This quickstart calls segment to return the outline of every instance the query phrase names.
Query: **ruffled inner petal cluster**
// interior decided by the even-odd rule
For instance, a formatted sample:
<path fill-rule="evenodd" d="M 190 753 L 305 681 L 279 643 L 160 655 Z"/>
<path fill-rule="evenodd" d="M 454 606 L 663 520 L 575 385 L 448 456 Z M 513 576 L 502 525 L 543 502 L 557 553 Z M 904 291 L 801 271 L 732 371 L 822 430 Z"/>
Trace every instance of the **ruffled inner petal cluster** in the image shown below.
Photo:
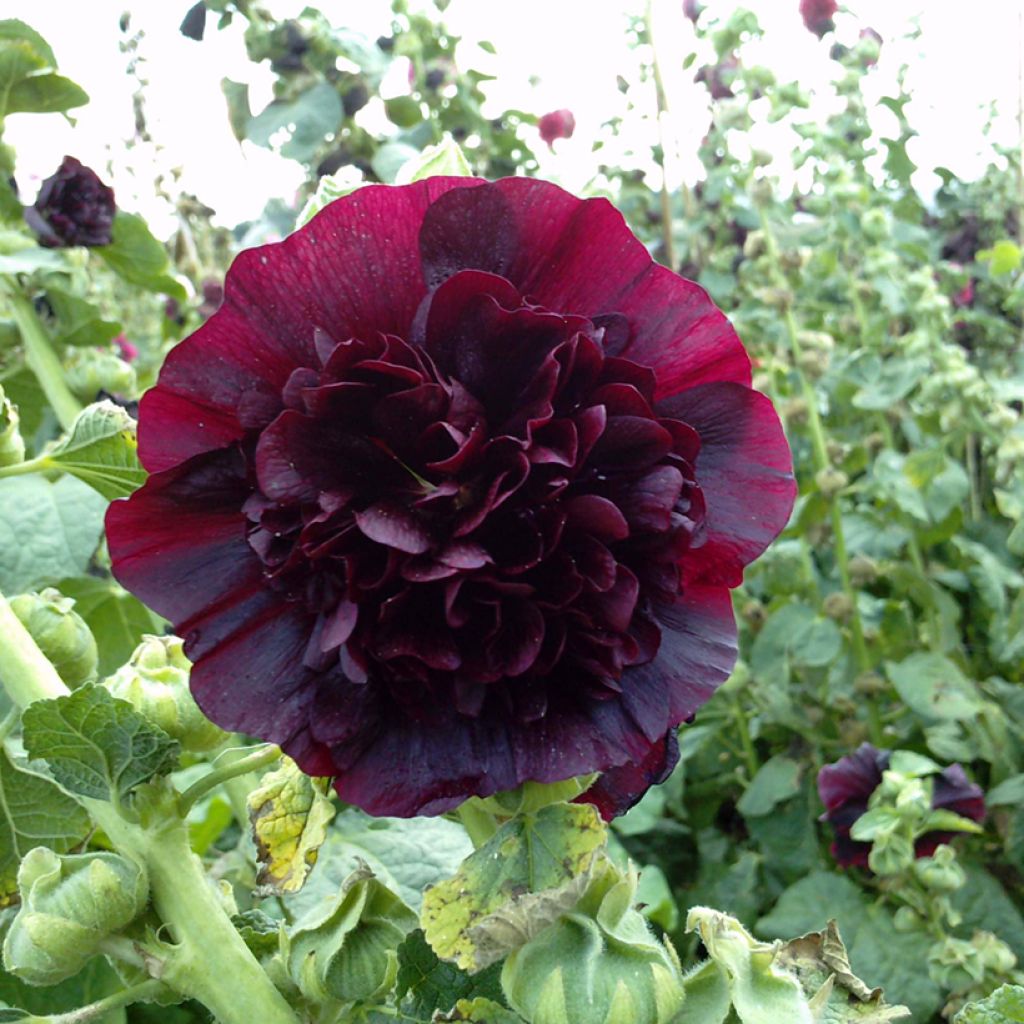
<path fill-rule="evenodd" d="M 698 708 L 732 668 L 736 640 L 728 589 L 783 525 L 794 497 L 788 450 L 770 403 L 748 387 L 749 363 L 731 328 L 699 288 L 654 265 L 607 202 L 579 200 L 542 181 L 433 180 L 402 188 L 368 188 L 335 203 L 285 243 L 242 255 L 228 274 L 223 308 L 174 352 L 142 406 L 141 456 L 154 474 L 142 492 L 110 509 L 108 532 L 118 578 L 170 619 L 187 640 L 197 701 L 216 722 L 279 742 L 310 772 L 334 775 L 342 797 L 379 814 L 437 813 L 472 795 L 666 758 L 666 732 Z M 196 535 L 171 539 L 171 516 L 191 517 Z"/>

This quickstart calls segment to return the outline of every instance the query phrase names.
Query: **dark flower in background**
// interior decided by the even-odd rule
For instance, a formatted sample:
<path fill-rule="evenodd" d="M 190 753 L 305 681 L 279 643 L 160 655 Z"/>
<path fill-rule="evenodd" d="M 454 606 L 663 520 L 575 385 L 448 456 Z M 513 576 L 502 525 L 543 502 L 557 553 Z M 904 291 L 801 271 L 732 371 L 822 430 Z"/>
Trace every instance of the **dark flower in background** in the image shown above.
<path fill-rule="evenodd" d="M 204 2 L 201 0 L 187 11 L 179 27 L 179 31 L 186 37 L 195 41 L 203 41 L 206 25 L 207 9 Z"/>
<path fill-rule="evenodd" d="M 551 148 L 555 140 L 572 138 L 576 125 L 573 113 L 567 109 L 560 109 L 541 116 L 538 121 L 538 129 L 542 140 Z"/>
<path fill-rule="evenodd" d="M 136 345 L 129 340 L 125 334 L 121 333 L 113 339 L 114 345 L 118 348 L 120 357 L 129 363 L 133 361 L 139 356 L 139 351 Z"/>
<path fill-rule="evenodd" d="M 103 246 L 111 243 L 114 217 L 116 211 L 113 190 L 102 183 L 96 173 L 72 157 L 66 156 L 54 175 L 44 181 L 34 205 L 25 210 L 25 220 L 36 234 L 41 245 L 53 248 L 80 246 Z"/>
<path fill-rule="evenodd" d="M 211 317 L 220 307 L 223 301 L 224 295 L 223 283 L 215 278 L 205 278 L 201 284 L 202 302 L 198 308 L 199 314 L 205 319 Z"/>
<path fill-rule="evenodd" d="M 838 9 L 837 0 L 800 0 L 799 11 L 806 27 L 820 39 L 828 32 L 834 29 L 833 17 Z"/>
<path fill-rule="evenodd" d="M 853 753 L 821 769 L 818 776 L 819 795 L 827 810 L 820 820 L 830 822 L 836 834 L 830 851 L 842 867 L 867 867 L 871 843 L 853 840 L 850 836 L 851 827 L 868 809 L 869 799 L 882 780 L 883 773 L 889 765 L 891 751 L 879 750 L 866 741 Z M 980 787 L 970 782 L 959 764 L 953 764 L 932 777 L 933 783 L 932 808 L 952 811 L 977 823 L 985 817 L 984 795 Z M 949 832 L 931 832 L 919 838 L 914 846 L 917 858 L 931 856 L 939 845 L 950 842 L 954 834 Z"/>
<path fill-rule="evenodd" d="M 684 16 L 693 22 L 696 23 L 703 9 L 703 5 L 697 0 L 683 0 L 683 12 Z"/>
<path fill-rule="evenodd" d="M 873 27 L 865 27 L 860 30 L 858 38 L 861 42 L 861 48 L 864 52 L 863 62 L 865 67 L 871 67 L 877 64 L 879 52 L 883 42 L 882 36 Z"/>
<path fill-rule="evenodd" d="M 438 814 L 473 796 L 637 764 L 652 779 L 671 758 L 669 731 L 703 704 L 733 668 L 737 639 L 729 589 L 786 523 L 795 493 L 789 450 L 771 402 L 750 387 L 750 362 L 732 327 L 700 287 L 656 264 L 606 200 L 581 200 L 548 183 L 528 179 L 434 178 L 404 187 L 369 186 L 335 202 L 283 243 L 242 252 L 228 272 L 221 310 L 170 353 L 140 412 L 140 457 L 152 476 L 129 500 L 113 503 L 106 523 L 117 578 L 175 625 L 193 661 L 193 695 L 216 724 L 278 742 L 309 774 L 334 777 L 341 798 L 377 814 Z"/>
<path fill-rule="evenodd" d="M 731 87 L 733 80 L 741 65 L 738 59 L 734 53 L 716 64 L 701 66 L 694 78 L 695 82 L 706 84 L 712 98 L 716 100 L 730 98 L 735 95 Z"/>

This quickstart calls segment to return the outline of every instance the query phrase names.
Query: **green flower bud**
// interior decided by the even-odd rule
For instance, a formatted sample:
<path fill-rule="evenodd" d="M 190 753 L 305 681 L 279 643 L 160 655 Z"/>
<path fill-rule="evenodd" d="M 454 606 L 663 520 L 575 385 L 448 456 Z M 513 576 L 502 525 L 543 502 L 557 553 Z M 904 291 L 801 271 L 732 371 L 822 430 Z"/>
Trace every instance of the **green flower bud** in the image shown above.
<path fill-rule="evenodd" d="M 915 875 L 926 888 L 938 892 L 952 892 L 962 887 L 966 882 L 966 874 L 957 861 L 954 849 L 948 845 L 940 845 L 932 856 L 916 860 L 914 864 Z"/>
<path fill-rule="evenodd" d="M 97 644 L 87 624 L 73 609 L 75 602 L 54 589 L 48 588 L 39 593 L 29 593 L 14 597 L 9 603 L 12 610 L 67 686 L 73 688 L 96 679 L 98 660 Z"/>
<path fill-rule="evenodd" d="M 25 446 L 19 430 L 19 415 L 17 409 L 5 395 L 3 388 L 0 385 L 0 467 L 13 465 L 24 461 Z"/>
<path fill-rule="evenodd" d="M 977 951 L 986 970 L 997 975 L 1009 975 L 1015 968 L 1017 964 L 1017 958 L 1008 945 L 992 933 L 985 931 L 976 931 L 971 940 L 971 944 Z"/>
<path fill-rule="evenodd" d="M 815 482 L 819 491 L 826 497 L 830 497 L 844 490 L 849 485 L 849 478 L 846 473 L 835 468 L 830 467 L 820 470 L 815 477 Z"/>
<path fill-rule="evenodd" d="M 928 963 L 929 975 L 934 982 L 953 993 L 968 991 L 984 979 L 985 965 L 980 952 L 970 942 L 951 937 L 947 937 L 931 946 L 928 955 Z"/>
<path fill-rule="evenodd" d="M 101 390 L 111 394 L 133 394 L 136 389 L 136 374 L 133 367 L 112 352 L 88 348 L 78 348 L 71 350 L 64 364 L 67 385 L 75 394 L 86 400 L 93 400 Z"/>
<path fill-rule="evenodd" d="M 99 951 L 104 939 L 128 925 L 146 906 L 149 885 L 140 866 L 117 854 L 105 852 L 60 856 L 45 847 L 31 849 L 19 867 L 18 884 L 22 903 L 3 943 L 4 968 L 33 985 L 53 985 L 75 975 Z"/>
<path fill-rule="evenodd" d="M 377 879 L 364 864 L 344 881 L 336 899 L 300 921 L 291 935 L 286 955 L 289 974 L 306 998 L 316 1002 L 331 998 L 347 1002 L 373 999 L 390 990 L 396 980 L 398 965 L 397 947 L 418 924 L 416 914 Z"/>
<path fill-rule="evenodd" d="M 129 702 L 142 714 L 176 740 L 189 752 L 202 752 L 212 749 L 225 740 L 226 734 L 203 715 L 191 695 L 188 684 L 191 665 L 183 652 L 183 640 L 172 636 L 144 636 L 128 662 L 102 683 L 114 696 Z"/>
<path fill-rule="evenodd" d="M 852 616 L 854 609 L 853 601 L 845 592 L 834 592 L 825 597 L 822 607 L 824 614 L 829 618 L 841 622 L 845 622 Z"/>
<path fill-rule="evenodd" d="M 896 911 L 893 917 L 893 925 L 896 931 L 900 933 L 907 933 L 923 930 L 925 923 L 923 918 L 909 906 L 901 906 Z"/>
<path fill-rule="evenodd" d="M 623 875 L 607 861 L 599 867 L 577 906 L 508 957 L 502 972 L 502 986 L 511 1007 L 534 1024 L 665 1024 L 676 1017 L 684 998 L 677 957 L 651 934 L 642 915 L 633 906 L 638 877 L 634 869 Z"/>
<path fill-rule="evenodd" d="M 913 841 L 901 832 L 893 831 L 880 834 L 873 842 L 868 861 L 870 869 L 879 876 L 888 876 L 900 874 L 909 869 L 916 862 Z"/>

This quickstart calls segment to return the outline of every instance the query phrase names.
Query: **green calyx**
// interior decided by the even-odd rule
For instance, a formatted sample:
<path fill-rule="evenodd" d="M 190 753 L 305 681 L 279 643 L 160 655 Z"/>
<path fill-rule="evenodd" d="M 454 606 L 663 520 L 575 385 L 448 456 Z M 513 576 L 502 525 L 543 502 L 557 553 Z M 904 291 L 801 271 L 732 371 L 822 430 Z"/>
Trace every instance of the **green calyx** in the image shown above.
<path fill-rule="evenodd" d="M 60 856 L 45 847 L 31 849 L 20 865 L 18 880 L 22 903 L 3 944 L 4 968 L 33 985 L 53 985 L 74 975 L 99 951 L 104 940 L 130 923 L 146 906 L 149 888 L 144 872 L 137 864 L 117 854 L 104 852 Z"/>
<path fill-rule="evenodd" d="M 132 366 L 112 352 L 92 349 L 74 349 L 69 354 L 64 366 L 66 382 L 69 389 L 80 398 L 92 402 L 101 391 L 111 394 L 134 394 L 137 385 L 136 374 Z"/>
<path fill-rule="evenodd" d="M 214 748 L 226 739 L 226 734 L 203 715 L 191 695 L 189 688 L 190 663 L 184 654 L 182 640 L 176 637 L 145 636 L 127 663 L 104 681 L 103 685 L 113 696 L 128 701 L 140 713 L 191 752 L 203 752 Z"/>
<path fill-rule="evenodd" d="M 37 593 L 22 594 L 10 600 L 10 607 L 47 659 L 51 662 L 64 683 L 72 689 L 96 679 L 98 651 L 95 639 L 87 624 L 74 610 L 74 601 L 51 587 Z"/>
<path fill-rule="evenodd" d="M 416 915 L 363 865 L 346 879 L 334 901 L 298 922 L 287 943 L 285 958 L 290 976 L 307 1000 L 317 1004 L 331 999 L 346 1002 L 368 1001 L 385 993 L 394 985 L 398 968 L 397 947 L 417 925 Z"/>
<path fill-rule="evenodd" d="M 502 987 L 512 1008 L 534 1024 L 572 1024 L 581 1020 L 601 1024 L 668 1024 L 680 1010 L 684 996 L 676 956 L 654 937 L 634 903 L 638 877 L 634 869 L 623 874 L 608 861 L 601 862 L 577 906 L 508 957 L 502 972 Z"/>
<path fill-rule="evenodd" d="M 2 386 L 0 386 L 0 467 L 15 465 L 24 461 L 25 451 L 25 445 L 19 430 L 20 418 L 17 409 L 6 396 Z"/>

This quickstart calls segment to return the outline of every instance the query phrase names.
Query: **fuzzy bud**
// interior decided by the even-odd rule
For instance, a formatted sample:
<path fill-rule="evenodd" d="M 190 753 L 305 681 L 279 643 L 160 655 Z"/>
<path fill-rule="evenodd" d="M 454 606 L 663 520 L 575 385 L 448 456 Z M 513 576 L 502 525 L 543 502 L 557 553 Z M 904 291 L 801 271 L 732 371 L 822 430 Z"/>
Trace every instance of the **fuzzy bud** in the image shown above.
<path fill-rule="evenodd" d="M 317 1002 L 330 998 L 346 1002 L 373 1000 L 393 987 L 398 967 L 397 947 L 417 925 L 416 915 L 363 865 L 346 879 L 334 901 L 316 910 L 298 923 L 290 938 L 286 958 L 290 975 L 306 997 Z"/>
<path fill-rule="evenodd" d="M 32 985 L 53 985 L 75 975 L 98 952 L 104 939 L 129 924 L 145 907 L 149 893 L 146 877 L 137 864 L 115 853 L 99 852 L 61 857 L 45 847 L 32 848 L 19 865 L 18 884 L 22 903 L 3 944 L 4 968 Z"/>
<path fill-rule="evenodd" d="M 746 238 L 743 245 L 743 254 L 746 259 L 754 260 L 765 254 L 766 250 L 766 239 L 763 231 L 755 230 L 749 233 Z"/>
<path fill-rule="evenodd" d="M 64 364 L 66 380 L 69 388 L 78 396 L 91 401 L 102 391 L 112 394 L 132 394 L 136 389 L 136 373 L 131 365 L 112 352 L 87 348 L 71 350 Z"/>
<path fill-rule="evenodd" d="M 876 672 L 866 672 L 857 676 L 853 684 L 854 690 L 858 693 L 867 696 L 876 696 L 880 693 L 884 692 L 887 688 L 886 682 L 880 674 Z"/>
<path fill-rule="evenodd" d="M 972 937 L 971 944 L 978 952 L 983 964 L 987 971 L 999 975 L 1008 975 L 1016 968 L 1017 958 L 1008 945 L 991 932 L 985 931 L 976 931 Z"/>
<path fill-rule="evenodd" d="M 981 953 L 969 942 L 948 936 L 932 946 L 928 953 L 928 967 L 929 975 L 934 982 L 949 991 L 956 992 L 963 992 L 975 987 L 985 976 L 985 966 Z"/>
<path fill-rule="evenodd" d="M 967 880 L 963 869 L 957 861 L 955 852 L 951 846 L 941 844 L 932 856 L 918 859 L 914 864 L 914 873 L 925 887 L 936 892 L 952 892 L 962 887 Z"/>
<path fill-rule="evenodd" d="M 863 587 L 874 583 L 878 577 L 878 564 L 871 558 L 864 555 L 857 555 L 850 559 L 849 568 L 851 580 L 856 587 Z"/>
<path fill-rule="evenodd" d="M 815 477 L 815 482 L 819 491 L 826 497 L 832 497 L 846 488 L 849 483 L 849 478 L 846 473 L 833 467 L 829 467 L 818 472 Z"/>
<path fill-rule="evenodd" d="M 19 430 L 19 424 L 20 418 L 17 409 L 5 395 L 3 388 L 0 385 L 0 467 L 13 465 L 24 461 L 25 445 Z"/>
<path fill-rule="evenodd" d="M 638 877 L 633 870 L 623 874 L 608 862 L 600 867 L 577 906 L 508 957 L 502 972 L 502 987 L 512 1008 L 535 1024 L 668 1024 L 678 1013 L 684 998 L 677 957 L 652 935 L 634 903 Z"/>
<path fill-rule="evenodd" d="M 75 602 L 54 589 L 48 588 L 39 593 L 22 594 L 10 600 L 10 607 L 67 686 L 73 689 L 96 678 L 98 661 L 97 644 L 87 624 L 74 609 Z"/>
<path fill-rule="evenodd" d="M 102 683 L 113 696 L 128 701 L 143 715 L 191 752 L 203 752 L 214 748 L 226 739 L 226 734 L 203 715 L 191 695 L 189 688 L 190 663 L 184 654 L 182 640 L 172 636 L 144 636 L 128 662 Z"/>
<path fill-rule="evenodd" d="M 823 612 L 829 618 L 839 622 L 845 622 L 849 620 L 854 610 L 853 602 L 849 596 L 842 592 L 835 592 L 828 595 L 823 602 Z"/>

